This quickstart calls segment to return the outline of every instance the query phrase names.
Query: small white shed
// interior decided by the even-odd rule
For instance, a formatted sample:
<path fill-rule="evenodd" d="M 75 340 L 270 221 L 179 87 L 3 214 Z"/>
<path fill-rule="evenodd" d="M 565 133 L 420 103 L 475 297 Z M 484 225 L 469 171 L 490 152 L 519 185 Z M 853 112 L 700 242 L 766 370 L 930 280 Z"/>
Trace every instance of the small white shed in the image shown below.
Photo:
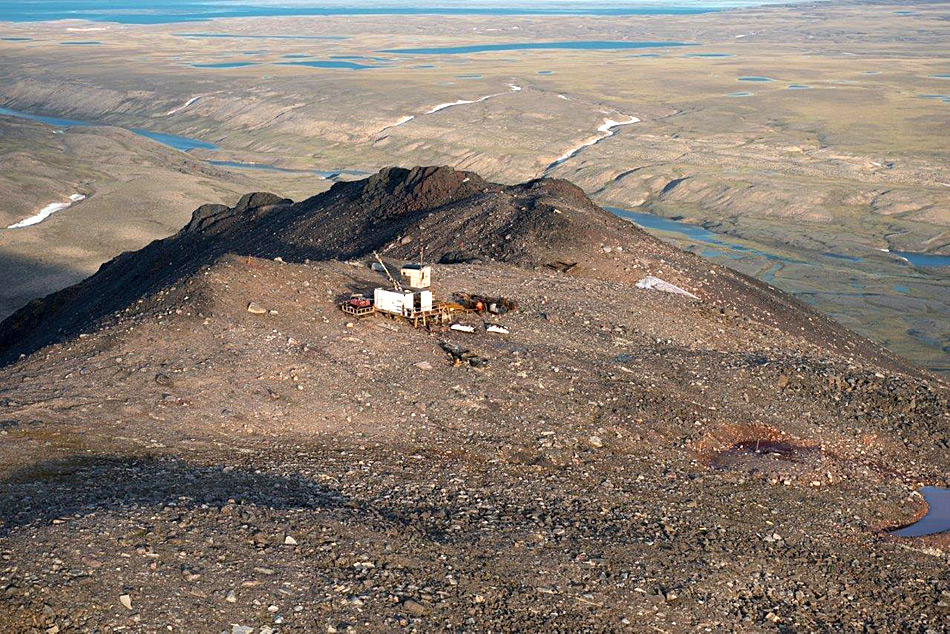
<path fill-rule="evenodd" d="M 417 264 L 406 264 L 400 270 L 400 274 L 409 287 L 421 289 L 430 287 L 431 283 L 431 268 L 429 265 Z"/>

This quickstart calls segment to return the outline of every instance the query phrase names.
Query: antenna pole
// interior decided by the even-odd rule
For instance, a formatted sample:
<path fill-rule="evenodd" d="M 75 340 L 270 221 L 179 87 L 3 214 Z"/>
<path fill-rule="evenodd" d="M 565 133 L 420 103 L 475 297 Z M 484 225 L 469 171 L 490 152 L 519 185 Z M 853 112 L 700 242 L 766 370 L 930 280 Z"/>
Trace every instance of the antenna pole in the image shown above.
<path fill-rule="evenodd" d="M 382 267 L 385 274 L 388 279 L 392 284 L 395 290 L 399 292 L 403 292 L 403 288 L 395 278 L 391 275 L 386 266 L 376 251 L 373 251 L 373 255 Z"/>

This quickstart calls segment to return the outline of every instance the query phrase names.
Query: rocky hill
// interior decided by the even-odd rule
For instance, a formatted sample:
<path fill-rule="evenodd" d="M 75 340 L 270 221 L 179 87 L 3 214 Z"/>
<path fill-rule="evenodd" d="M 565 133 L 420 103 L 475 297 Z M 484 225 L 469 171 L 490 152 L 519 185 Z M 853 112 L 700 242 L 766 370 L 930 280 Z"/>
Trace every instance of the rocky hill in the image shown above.
<path fill-rule="evenodd" d="M 29 305 L 0 326 L 5 366 L 0 369 L 0 621 L 10 631 L 143 630 L 261 633 L 279 631 L 531 631 L 835 630 L 859 624 L 871 630 L 942 630 L 950 613 L 947 539 L 894 539 L 886 530 L 910 522 L 926 510 L 914 492 L 922 484 L 946 486 L 950 463 L 948 387 L 776 290 L 667 246 L 592 204 L 576 186 L 554 179 L 504 187 L 449 168 L 389 169 L 296 204 L 269 194 L 249 194 L 235 207 L 203 206 L 179 234 L 115 259 L 83 283 Z M 460 317 L 474 332 L 418 328 L 379 317 L 354 320 L 337 309 L 340 299 L 387 283 L 368 266 L 374 249 L 391 261 L 417 258 L 421 248 L 433 265 L 435 294 L 473 293 L 516 300 L 515 312 Z M 649 275 L 683 288 L 694 297 L 636 286 Z M 484 362 L 458 363 L 465 350 Z"/>
<path fill-rule="evenodd" d="M 234 208 L 206 204 L 195 211 L 190 222 L 177 234 L 133 253 L 126 253 L 103 265 L 99 272 L 82 283 L 31 303 L 0 325 L 0 363 L 59 339 L 73 337 L 111 314 L 188 275 L 226 253 L 299 262 L 366 258 L 376 251 L 393 258 L 414 259 L 421 255 L 438 263 L 505 262 L 536 271 L 563 271 L 572 276 L 633 283 L 648 275 L 659 275 L 705 299 L 712 306 L 798 334 L 821 345 L 909 369 L 902 362 L 816 313 L 805 305 L 759 282 L 670 247 L 592 203 L 582 190 L 563 180 L 543 179 L 511 187 L 486 182 L 475 174 L 444 167 L 388 168 L 365 180 L 336 184 L 328 191 L 299 203 L 265 193 L 247 194 Z"/>

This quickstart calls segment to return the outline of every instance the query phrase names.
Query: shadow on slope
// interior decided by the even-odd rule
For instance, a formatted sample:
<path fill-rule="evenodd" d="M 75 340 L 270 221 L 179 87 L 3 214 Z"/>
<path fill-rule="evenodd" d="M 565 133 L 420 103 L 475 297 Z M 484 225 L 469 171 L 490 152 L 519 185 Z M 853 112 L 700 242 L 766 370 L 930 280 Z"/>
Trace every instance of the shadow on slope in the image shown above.
<path fill-rule="evenodd" d="M 87 277 L 88 273 L 72 267 L 47 263 L 37 259 L 4 252 L 0 247 L 0 320 L 4 319 L 34 299 L 67 287 L 78 282 Z"/>
<path fill-rule="evenodd" d="M 325 509 L 349 506 L 348 499 L 336 492 L 302 478 L 291 478 L 217 466 L 209 467 L 190 465 L 178 459 L 138 458 L 101 456 L 92 458 L 77 458 L 36 464 L 14 474 L 0 485 L 0 537 L 19 527 L 35 523 L 44 524 L 61 517 L 83 515 L 101 511 L 119 511 L 139 506 L 159 506 L 171 503 L 190 508 L 205 506 L 221 507 L 233 500 L 273 509 Z"/>

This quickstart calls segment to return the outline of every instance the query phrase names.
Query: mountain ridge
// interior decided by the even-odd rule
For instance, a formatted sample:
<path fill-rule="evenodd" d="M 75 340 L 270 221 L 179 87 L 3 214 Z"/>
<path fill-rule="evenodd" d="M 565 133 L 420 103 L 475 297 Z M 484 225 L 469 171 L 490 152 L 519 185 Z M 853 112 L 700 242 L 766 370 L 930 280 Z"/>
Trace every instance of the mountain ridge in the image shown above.
<path fill-rule="evenodd" d="M 235 206 L 201 205 L 183 229 L 136 252 L 127 252 L 102 265 L 94 277 L 29 304 L 0 323 L 0 362 L 8 363 L 51 342 L 75 336 L 98 321 L 227 253 L 291 261 L 359 259 L 378 251 L 390 258 L 416 259 L 421 251 L 426 258 L 443 263 L 497 261 L 537 270 L 571 269 L 569 274 L 631 283 L 654 273 L 723 309 L 744 314 L 775 327 L 802 331 L 814 340 L 847 349 L 905 371 L 916 371 L 879 347 L 837 325 L 799 301 L 760 282 L 673 248 L 594 204 L 583 191 L 567 181 L 544 178 L 513 186 L 489 183 L 473 173 L 445 167 L 387 168 L 364 180 L 337 183 L 329 190 L 298 203 L 269 193 L 245 194 Z"/>

